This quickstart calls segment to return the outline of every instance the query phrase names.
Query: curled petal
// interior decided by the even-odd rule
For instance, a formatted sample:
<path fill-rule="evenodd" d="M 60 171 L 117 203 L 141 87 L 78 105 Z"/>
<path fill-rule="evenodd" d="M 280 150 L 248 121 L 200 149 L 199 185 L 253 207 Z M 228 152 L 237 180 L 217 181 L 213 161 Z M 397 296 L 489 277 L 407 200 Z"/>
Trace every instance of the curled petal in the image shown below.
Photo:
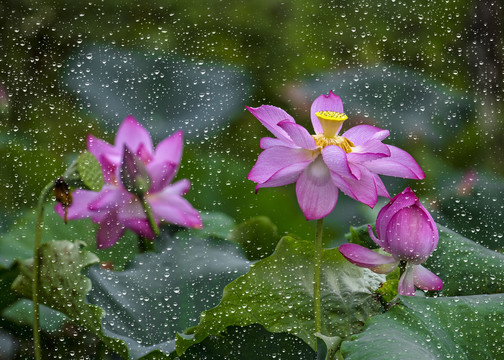
<path fill-rule="evenodd" d="M 323 161 L 320 155 L 316 160 L 309 165 L 301 174 L 296 184 L 296 193 L 299 204 L 307 220 L 320 219 L 328 215 L 335 207 L 338 197 L 338 190 L 332 181 L 330 172 L 327 166 Z"/>
<path fill-rule="evenodd" d="M 311 150 L 317 149 L 316 143 L 314 139 L 308 132 L 305 128 L 299 125 L 288 120 L 284 120 L 277 124 L 288 134 L 288 135 L 294 144 L 304 149 Z"/>
<path fill-rule="evenodd" d="M 350 262 L 360 267 L 368 268 L 376 273 L 383 274 L 389 273 L 395 269 L 399 262 L 392 257 L 383 255 L 359 245 L 348 243 L 340 246 L 339 249 L 340 253 Z"/>
<path fill-rule="evenodd" d="M 425 178 L 425 174 L 412 156 L 405 151 L 394 146 L 386 145 L 390 151 L 390 157 L 385 157 L 366 163 L 366 167 L 371 171 L 375 173 L 390 176 L 414 179 L 418 179 L 420 180 Z"/>
<path fill-rule="evenodd" d="M 383 247 L 382 241 L 374 235 L 372 228 L 369 224 L 368 226 L 368 233 L 373 242 L 379 246 L 379 247 Z"/>
<path fill-rule="evenodd" d="M 250 111 L 269 131 L 279 139 L 287 143 L 291 143 L 290 139 L 285 131 L 277 125 L 280 122 L 286 120 L 295 123 L 295 120 L 288 113 L 281 109 L 277 107 L 269 105 L 263 105 L 257 108 L 247 107 L 245 108 Z"/>
<path fill-rule="evenodd" d="M 408 262 L 406 266 L 406 268 L 399 280 L 398 289 L 398 295 L 414 296 L 415 294 L 414 279 L 414 265 Z"/>
<path fill-rule="evenodd" d="M 435 290 L 437 291 L 442 290 L 443 284 L 442 280 L 436 275 L 421 265 L 415 265 L 413 270 L 414 280 L 414 285 L 419 288 L 425 290 Z"/>
<path fill-rule="evenodd" d="M 382 141 L 389 136 L 389 131 L 380 129 L 370 125 L 357 125 L 347 130 L 347 131 L 341 135 L 354 143 L 354 145 L 359 146 L 364 144 L 372 140 Z"/>
<path fill-rule="evenodd" d="M 311 121 L 316 134 L 320 134 L 323 133 L 323 130 L 319 120 L 315 114 L 320 111 L 331 111 L 340 113 L 344 112 L 341 98 L 333 93 L 331 89 L 328 95 L 321 94 L 312 104 L 311 109 Z"/>
<path fill-rule="evenodd" d="M 302 163 L 311 162 L 313 158 L 312 152 L 304 149 L 296 149 L 280 146 L 276 146 L 265 150 L 260 154 L 256 163 L 248 175 L 247 178 L 252 181 L 260 184 L 265 182 L 280 170 L 296 163 Z"/>
<path fill-rule="evenodd" d="M 153 153 L 153 148 L 152 141 L 149 134 L 145 128 L 139 123 L 135 120 L 133 116 L 127 116 L 121 124 L 116 135 L 114 146 L 118 149 L 122 149 L 124 145 L 127 145 L 136 154 L 142 144 L 148 153 L 151 154 Z"/>

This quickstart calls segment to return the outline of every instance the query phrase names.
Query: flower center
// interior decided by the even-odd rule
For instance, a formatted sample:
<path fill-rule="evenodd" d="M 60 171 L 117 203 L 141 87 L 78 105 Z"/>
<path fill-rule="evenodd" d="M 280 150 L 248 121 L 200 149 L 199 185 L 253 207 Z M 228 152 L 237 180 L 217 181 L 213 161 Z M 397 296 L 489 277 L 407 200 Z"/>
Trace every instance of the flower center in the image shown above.
<path fill-rule="evenodd" d="M 335 137 L 342 125 L 344 121 L 349 118 L 345 114 L 337 112 L 331 111 L 320 111 L 315 113 L 320 123 L 323 130 L 324 135 L 330 138 Z"/>
<path fill-rule="evenodd" d="M 351 147 L 355 146 L 350 140 L 344 137 L 340 136 L 328 137 L 323 134 L 318 134 L 316 135 L 312 135 L 315 141 L 318 148 L 322 149 L 327 146 L 331 145 L 335 145 L 343 149 L 347 153 L 352 152 Z"/>
<path fill-rule="evenodd" d="M 349 139 L 337 135 L 343 123 L 348 117 L 343 113 L 331 111 L 320 111 L 315 113 L 320 123 L 323 130 L 323 134 L 312 135 L 318 148 L 322 149 L 327 146 L 331 145 L 335 145 L 343 149 L 347 153 L 352 152 L 351 147 L 355 146 Z"/>

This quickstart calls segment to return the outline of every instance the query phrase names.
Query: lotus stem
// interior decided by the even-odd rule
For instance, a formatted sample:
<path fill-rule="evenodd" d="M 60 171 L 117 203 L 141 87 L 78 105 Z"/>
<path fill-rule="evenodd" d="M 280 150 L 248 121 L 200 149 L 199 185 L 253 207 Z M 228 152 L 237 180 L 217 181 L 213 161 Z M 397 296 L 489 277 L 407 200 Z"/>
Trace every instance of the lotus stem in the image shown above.
<path fill-rule="evenodd" d="M 322 254 L 322 248 L 323 250 L 322 242 L 323 218 L 318 220 L 317 220 L 315 240 L 315 253 L 314 276 L 314 307 L 315 329 L 315 333 L 321 333 L 322 328 L 321 324 L 322 322 L 321 311 L 322 313 L 321 298 L 321 276 Z"/>

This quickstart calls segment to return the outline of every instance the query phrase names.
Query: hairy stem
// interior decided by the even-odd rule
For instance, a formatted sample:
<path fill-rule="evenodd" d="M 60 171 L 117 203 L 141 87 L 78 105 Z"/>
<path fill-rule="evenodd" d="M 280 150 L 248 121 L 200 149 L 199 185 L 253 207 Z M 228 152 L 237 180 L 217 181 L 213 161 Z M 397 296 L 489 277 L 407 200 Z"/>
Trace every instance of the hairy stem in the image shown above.
<path fill-rule="evenodd" d="M 33 330 L 34 350 L 35 360 L 41 360 L 41 347 L 39 319 L 39 291 L 40 269 L 40 258 L 39 249 L 41 244 L 42 238 L 43 220 L 44 204 L 50 192 L 54 187 L 54 182 L 52 182 L 47 184 L 42 191 L 38 200 L 36 211 L 37 213 L 37 217 L 35 233 L 34 251 L 33 260 L 33 276 L 32 289 L 33 311 Z"/>

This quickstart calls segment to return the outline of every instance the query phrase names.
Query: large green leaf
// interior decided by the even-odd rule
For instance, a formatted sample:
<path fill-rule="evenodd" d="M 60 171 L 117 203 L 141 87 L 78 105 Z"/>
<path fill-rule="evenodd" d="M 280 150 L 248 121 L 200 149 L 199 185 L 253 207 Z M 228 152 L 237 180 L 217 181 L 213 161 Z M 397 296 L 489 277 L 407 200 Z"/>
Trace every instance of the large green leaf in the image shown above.
<path fill-rule="evenodd" d="M 184 231 L 174 237 L 164 234 L 158 240 L 163 250 L 159 253 L 146 253 L 138 255 L 123 272 L 108 271 L 97 266 L 90 267 L 88 275 L 92 282 L 93 288 L 87 296 L 89 303 L 105 308 L 106 314 L 102 322 L 104 333 L 110 337 L 123 340 L 127 344 L 132 358 L 137 359 L 153 352 L 159 357 L 167 356 L 175 350 L 175 335 L 187 328 L 196 325 L 201 312 L 217 305 L 225 285 L 247 271 L 249 264 L 242 252 L 235 244 L 215 237 L 208 239 L 186 236 Z"/>
<path fill-rule="evenodd" d="M 504 293 L 504 255 L 489 249 L 454 232 L 441 225 L 437 224 L 439 232 L 439 242 L 436 249 L 424 265 L 440 277 L 443 281 L 443 288 L 439 295 L 447 296 Z M 366 226 L 354 228 L 348 238 L 353 242 L 374 248 L 378 248 L 369 237 Z"/>
<path fill-rule="evenodd" d="M 133 115 L 142 120 L 151 120 L 148 125 L 155 130 L 150 133 L 155 139 L 160 140 L 170 133 L 178 129 L 183 129 L 185 137 L 200 137 L 207 136 L 209 132 L 218 130 L 224 125 L 228 124 L 233 114 L 243 109 L 243 102 L 248 95 L 250 86 L 246 76 L 237 68 L 213 63 L 207 64 L 179 58 L 167 57 L 147 57 L 143 54 L 116 48 L 95 46 L 83 49 L 73 56 L 67 65 L 68 69 L 65 83 L 80 96 L 95 117 L 105 120 L 114 131 L 120 122 L 128 115 Z"/>
<path fill-rule="evenodd" d="M 402 360 L 457 359 L 501 359 L 504 352 L 504 294 L 495 294 L 441 298 L 401 297 L 401 304 L 394 307 L 384 314 L 376 316 L 368 321 L 362 333 L 352 336 L 351 341 L 343 341 L 341 348 L 341 352 L 345 359 L 352 360 L 391 360 L 398 359 Z"/>
<path fill-rule="evenodd" d="M 230 326 L 245 326 L 258 323 L 271 332 L 285 332 L 298 336 L 314 349 L 316 341 L 314 334 L 313 305 L 313 278 L 314 248 L 311 242 L 284 237 L 280 241 L 273 255 L 257 262 L 253 265 L 248 273 L 234 281 L 225 288 L 223 298 L 218 306 L 203 313 L 199 325 L 186 334 L 177 336 L 177 351 L 180 355 L 192 344 L 201 342 L 210 335 L 217 335 L 225 331 Z M 380 305 L 373 296 L 373 292 L 385 278 L 366 269 L 355 267 L 344 259 L 337 249 L 326 249 L 323 253 L 322 283 L 323 333 L 329 335 L 343 338 L 359 330 L 366 319 L 379 311 Z"/>
<path fill-rule="evenodd" d="M 101 319 L 104 315 L 103 308 L 85 303 L 85 298 L 91 287 L 91 281 L 81 274 L 82 269 L 100 261 L 92 252 L 80 250 L 81 242 L 64 241 L 51 241 L 40 246 L 40 278 L 39 295 L 40 303 L 59 311 L 97 335 L 103 341 L 123 357 L 128 357 L 128 350 L 123 341 L 107 337 L 102 330 Z M 23 261 L 20 265 L 20 274 L 13 283 L 12 288 L 22 296 L 31 299 L 32 295 L 33 269 L 33 259 Z"/>
<path fill-rule="evenodd" d="M 485 294 L 504 293 L 504 255 L 484 247 L 438 224 L 438 228 L 440 237 L 437 249 L 427 261 L 425 266 L 442 278 L 443 282 L 443 289 L 440 295 L 449 296 L 462 295 Z"/>
<path fill-rule="evenodd" d="M 504 179 L 498 177 L 494 174 L 471 170 L 463 173 L 452 168 L 444 171 L 437 179 L 436 185 L 439 190 L 435 196 L 438 200 L 438 212 L 442 222 L 459 233 L 493 250 L 504 250 L 504 244 L 502 240 L 502 234 L 504 234 L 504 215 L 501 201 L 504 190 Z"/>
<path fill-rule="evenodd" d="M 287 360 L 314 359 L 316 354 L 307 344 L 300 339 L 292 335 L 284 333 L 273 333 L 269 332 L 260 325 L 253 325 L 244 327 L 232 326 L 227 329 L 225 334 L 218 336 L 210 336 L 200 343 L 192 346 L 179 358 L 182 360 L 216 360 L 230 359 L 235 360 L 252 360 L 275 359 Z"/>

